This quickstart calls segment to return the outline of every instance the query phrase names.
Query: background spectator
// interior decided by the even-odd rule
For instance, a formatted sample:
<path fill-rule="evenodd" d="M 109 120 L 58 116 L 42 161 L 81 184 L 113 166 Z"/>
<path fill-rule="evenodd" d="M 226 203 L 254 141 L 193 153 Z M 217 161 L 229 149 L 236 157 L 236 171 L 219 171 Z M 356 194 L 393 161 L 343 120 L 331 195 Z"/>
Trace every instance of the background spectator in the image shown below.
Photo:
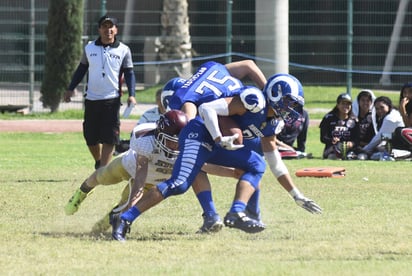
<path fill-rule="evenodd" d="M 306 152 L 305 154 L 307 136 L 309 124 L 309 116 L 307 111 L 303 108 L 302 118 L 291 125 L 291 124 L 286 123 L 282 131 L 277 136 L 277 143 L 279 147 L 279 150 L 283 158 L 284 157 L 289 154 L 287 154 L 284 156 L 282 154 L 285 152 L 295 152 L 297 157 L 306 157 Z"/>
<path fill-rule="evenodd" d="M 412 83 L 406 83 L 402 88 L 400 92 L 399 109 L 401 115 L 405 125 L 405 127 L 398 127 L 394 132 L 392 136 L 392 140 L 393 148 L 403 150 L 412 151 Z"/>
<path fill-rule="evenodd" d="M 402 117 L 399 112 L 393 105 L 391 100 L 387 96 L 382 96 L 375 99 L 374 105 L 376 112 L 376 116 L 377 132 L 373 138 L 369 143 L 361 149 L 369 155 L 371 155 L 375 152 L 383 152 L 385 149 L 386 142 L 384 138 L 390 138 L 397 127 L 404 127 L 404 123 Z M 374 157 L 370 159 L 375 159 Z"/>
<path fill-rule="evenodd" d="M 359 143 L 359 125 L 355 116 L 352 111 L 352 100 L 349 94 L 343 93 L 337 97 L 336 106 L 324 116 L 320 124 L 320 141 L 325 144 L 323 155 L 323 158 L 332 159 L 346 159 L 347 152 L 355 148 Z"/>
<path fill-rule="evenodd" d="M 364 89 L 360 91 L 355 102 L 352 103 L 352 110 L 354 114 L 357 118 L 359 123 L 359 133 L 360 131 L 359 146 L 360 148 L 368 144 L 375 135 L 376 123 L 374 119 L 376 112 L 373 103 L 376 98 L 373 91 Z M 359 150 L 356 151 L 359 152 Z"/>

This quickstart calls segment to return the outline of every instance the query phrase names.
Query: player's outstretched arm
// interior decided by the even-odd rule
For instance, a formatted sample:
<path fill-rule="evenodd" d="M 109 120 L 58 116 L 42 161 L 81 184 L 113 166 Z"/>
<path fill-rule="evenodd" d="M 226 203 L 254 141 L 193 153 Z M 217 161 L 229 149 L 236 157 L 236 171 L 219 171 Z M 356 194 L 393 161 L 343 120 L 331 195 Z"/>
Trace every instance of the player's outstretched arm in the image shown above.
<path fill-rule="evenodd" d="M 322 213 L 322 209 L 317 203 L 310 199 L 302 195 L 294 197 L 296 204 L 309 212 L 315 214 L 320 214 Z"/>
<path fill-rule="evenodd" d="M 266 161 L 267 162 L 272 173 L 276 178 L 281 185 L 292 197 L 295 201 L 297 205 L 310 212 L 316 214 L 322 213 L 322 208 L 312 200 L 304 196 L 294 184 L 292 179 L 289 173 L 287 168 L 282 159 L 279 152 L 276 147 L 276 137 L 274 136 L 272 137 L 264 137 L 261 141 Z"/>
<path fill-rule="evenodd" d="M 129 208 L 133 206 L 139 201 L 142 196 L 148 173 L 148 165 L 149 161 L 147 157 L 143 156 L 137 156 L 136 165 L 136 172 L 133 185 L 131 189 L 130 196 L 130 200 L 129 205 L 126 207 Z"/>

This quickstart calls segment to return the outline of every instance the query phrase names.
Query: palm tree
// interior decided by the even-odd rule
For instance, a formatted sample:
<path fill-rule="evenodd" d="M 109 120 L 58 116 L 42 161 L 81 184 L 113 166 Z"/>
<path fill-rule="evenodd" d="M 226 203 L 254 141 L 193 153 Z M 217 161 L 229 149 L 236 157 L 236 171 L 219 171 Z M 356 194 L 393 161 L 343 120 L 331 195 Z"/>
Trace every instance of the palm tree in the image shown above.
<path fill-rule="evenodd" d="M 158 51 L 159 57 L 161 61 L 180 60 L 185 60 L 177 62 L 165 64 L 160 66 L 160 79 L 162 83 L 172 78 L 178 76 L 185 78 L 188 78 L 192 73 L 191 56 L 192 58 L 192 46 L 189 32 L 189 28 L 188 5 L 187 0 L 163 0 L 163 11 L 161 17 L 162 32 L 159 40 Z"/>

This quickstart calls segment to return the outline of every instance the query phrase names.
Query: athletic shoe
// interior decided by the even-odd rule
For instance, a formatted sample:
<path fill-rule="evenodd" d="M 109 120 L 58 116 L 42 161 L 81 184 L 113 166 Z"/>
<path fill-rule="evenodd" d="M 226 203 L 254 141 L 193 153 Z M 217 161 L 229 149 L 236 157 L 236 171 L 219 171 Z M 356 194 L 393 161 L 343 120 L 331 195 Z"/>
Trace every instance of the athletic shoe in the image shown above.
<path fill-rule="evenodd" d="M 224 224 L 228 227 L 232 228 L 236 228 L 248 233 L 257 233 L 262 231 L 265 229 L 265 225 L 259 221 L 251 218 L 247 216 L 244 212 L 228 212 L 225 217 L 224 220 Z"/>
<path fill-rule="evenodd" d="M 119 218 L 120 220 L 117 226 L 113 225 L 112 237 L 113 239 L 121 242 L 125 242 L 126 240 L 126 233 L 130 233 L 130 230 L 131 222 L 128 221 L 123 219 L 120 219 L 120 216 Z"/>
<path fill-rule="evenodd" d="M 120 218 L 121 213 L 119 212 L 114 212 L 115 207 L 109 214 L 109 222 L 112 227 L 117 228 L 118 224 L 119 224 L 121 219 Z"/>
<path fill-rule="evenodd" d="M 249 211 L 247 207 L 245 211 L 246 216 L 250 218 L 258 221 L 263 224 L 263 222 L 261 220 L 261 215 L 259 211 L 258 213 L 251 211 Z"/>
<path fill-rule="evenodd" d="M 212 216 L 207 216 L 204 214 L 202 214 L 203 220 L 203 224 L 201 227 L 197 232 L 198 233 L 203 233 L 218 232 L 222 229 L 223 225 L 223 223 L 220 218 L 218 214 L 216 214 Z"/>
<path fill-rule="evenodd" d="M 72 215 L 76 212 L 77 212 L 82 202 L 87 196 L 90 192 L 87 194 L 81 191 L 79 187 L 68 202 L 65 207 L 65 211 L 66 215 Z"/>

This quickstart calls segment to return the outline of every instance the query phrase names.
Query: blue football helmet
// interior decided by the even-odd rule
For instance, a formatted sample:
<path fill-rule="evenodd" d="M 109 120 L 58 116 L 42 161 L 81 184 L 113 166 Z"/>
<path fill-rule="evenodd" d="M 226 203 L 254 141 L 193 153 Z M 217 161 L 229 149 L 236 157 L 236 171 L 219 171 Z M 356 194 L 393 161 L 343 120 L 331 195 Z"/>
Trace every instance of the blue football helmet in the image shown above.
<path fill-rule="evenodd" d="M 177 90 L 184 85 L 183 84 L 187 81 L 185 79 L 178 77 L 177 77 L 168 81 L 163 88 L 162 92 L 161 93 L 161 103 L 163 107 L 166 111 L 170 111 L 169 104 L 170 98 L 172 97 L 176 90 Z"/>
<path fill-rule="evenodd" d="M 300 119 L 302 115 L 302 111 L 304 104 L 304 95 L 303 88 L 299 80 L 293 76 L 289 74 L 276 74 L 269 78 L 269 79 L 263 90 L 266 95 L 269 104 L 277 114 L 282 117 L 286 124 L 292 124 L 296 121 Z"/>

